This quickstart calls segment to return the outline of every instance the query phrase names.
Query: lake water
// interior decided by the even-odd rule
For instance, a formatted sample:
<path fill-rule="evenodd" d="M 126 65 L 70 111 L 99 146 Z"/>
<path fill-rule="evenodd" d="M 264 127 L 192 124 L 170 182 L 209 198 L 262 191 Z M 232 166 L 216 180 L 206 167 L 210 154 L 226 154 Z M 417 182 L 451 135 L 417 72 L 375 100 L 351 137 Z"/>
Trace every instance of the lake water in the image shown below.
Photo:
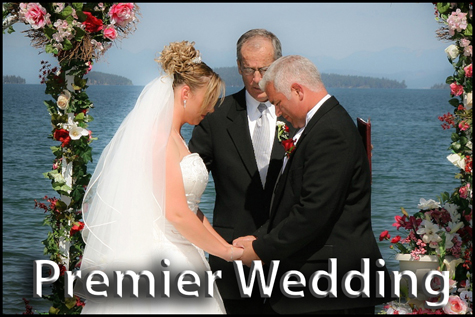
<path fill-rule="evenodd" d="M 452 192 L 459 183 L 454 177 L 457 170 L 447 159 L 451 131 L 443 130 L 437 117 L 454 109 L 449 104 L 450 92 L 445 90 L 386 89 L 328 89 L 334 95 L 353 117 L 370 118 L 372 123 L 373 166 L 372 203 L 373 228 L 377 238 L 382 230 L 389 230 L 393 237 L 397 232 L 392 225 L 395 215 L 400 214 L 400 207 L 405 207 L 408 212 L 415 212 L 420 198 L 437 200 L 437 196 L 444 191 Z M 50 171 L 54 157 L 49 148 L 59 143 L 47 137 L 51 132 L 50 118 L 43 101 L 50 98 L 44 94 L 44 85 L 12 85 L 3 85 L 3 314 L 15 314 L 25 312 L 22 296 L 27 298 L 35 310 L 46 313 L 49 309 L 50 301 L 33 298 L 33 285 L 32 280 L 33 260 L 48 259 L 43 253 L 43 242 L 50 228 L 42 225 L 44 214 L 42 210 L 34 207 L 34 199 L 40 201 L 45 196 L 60 197 L 51 187 L 50 180 L 43 177 L 42 173 Z M 97 140 L 92 143 L 94 161 L 87 166 L 91 174 L 102 150 L 112 137 L 122 120 L 133 107 L 143 87 L 139 86 L 91 86 L 86 90 L 95 107 L 89 112 L 95 119 L 89 126 Z M 200 207 L 210 220 L 214 202 L 214 184 L 211 178 L 203 197 Z M 399 270 L 393 251 L 381 243 L 381 249 L 389 270 Z M 192 126 L 186 125 L 183 132 L 185 139 L 190 140 Z M 227 94 L 240 90 L 236 87 L 228 87 Z"/>

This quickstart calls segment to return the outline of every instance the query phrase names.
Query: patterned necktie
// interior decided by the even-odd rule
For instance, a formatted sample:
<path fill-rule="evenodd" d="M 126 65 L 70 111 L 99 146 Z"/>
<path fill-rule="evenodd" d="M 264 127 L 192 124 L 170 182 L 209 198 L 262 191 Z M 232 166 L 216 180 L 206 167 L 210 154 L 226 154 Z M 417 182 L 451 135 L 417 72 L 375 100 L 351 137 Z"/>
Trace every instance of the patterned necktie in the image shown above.
<path fill-rule="evenodd" d="M 265 186 L 265 182 L 270 158 L 270 140 L 269 133 L 270 133 L 268 116 L 266 116 L 265 111 L 268 107 L 263 103 L 259 103 L 258 109 L 261 113 L 260 117 L 257 121 L 253 134 L 252 140 L 254 149 L 255 156 L 261 180 L 263 187 Z"/>

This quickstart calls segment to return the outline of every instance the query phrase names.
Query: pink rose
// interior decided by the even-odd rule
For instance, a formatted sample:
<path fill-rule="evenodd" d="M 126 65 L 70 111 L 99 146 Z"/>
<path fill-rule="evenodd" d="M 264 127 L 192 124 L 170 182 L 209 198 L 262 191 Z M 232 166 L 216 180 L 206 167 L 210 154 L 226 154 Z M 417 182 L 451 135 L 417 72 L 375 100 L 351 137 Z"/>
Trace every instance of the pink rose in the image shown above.
<path fill-rule="evenodd" d="M 104 37 L 109 39 L 112 40 L 116 39 L 117 35 L 117 33 L 116 29 L 112 26 L 108 26 L 103 32 L 104 33 Z"/>
<path fill-rule="evenodd" d="M 463 86 L 461 85 L 456 84 L 456 82 L 455 82 L 450 85 L 451 90 L 451 94 L 455 96 L 460 96 L 463 92 Z"/>
<path fill-rule="evenodd" d="M 119 26 L 123 27 L 127 25 L 127 24 L 135 19 L 135 15 L 133 11 L 134 5 L 133 3 L 117 3 L 119 4 L 114 4 L 109 11 L 108 15 L 110 16 L 112 24 L 116 24 Z"/>
<path fill-rule="evenodd" d="M 468 77 L 472 77 L 472 64 L 469 65 L 465 67 L 464 66 L 465 76 Z"/>
<path fill-rule="evenodd" d="M 31 25 L 33 29 L 43 28 L 46 24 L 50 24 L 50 14 L 38 3 L 28 3 L 27 5 L 23 4 L 21 7 L 23 12 L 22 16 L 27 23 Z"/>
<path fill-rule="evenodd" d="M 470 184 L 467 184 L 467 185 L 460 188 L 459 189 L 459 193 L 461 198 L 466 199 L 468 197 L 470 186 Z"/>
<path fill-rule="evenodd" d="M 443 311 L 447 314 L 465 314 L 467 311 L 467 304 L 457 296 L 449 296 L 449 298 L 448 302 L 446 306 L 444 306 Z"/>

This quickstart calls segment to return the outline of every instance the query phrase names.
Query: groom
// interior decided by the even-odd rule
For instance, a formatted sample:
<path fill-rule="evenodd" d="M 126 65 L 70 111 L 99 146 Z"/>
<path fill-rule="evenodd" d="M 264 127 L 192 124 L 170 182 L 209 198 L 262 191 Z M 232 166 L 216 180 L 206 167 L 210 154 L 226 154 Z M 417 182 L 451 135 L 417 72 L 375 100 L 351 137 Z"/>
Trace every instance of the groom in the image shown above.
<path fill-rule="evenodd" d="M 336 98 L 328 94 L 314 64 L 304 57 L 293 55 L 280 58 L 271 65 L 259 84 L 276 108 L 276 115 L 282 115 L 298 130 L 294 138 L 295 149 L 284 161 L 284 166 L 275 188 L 268 221 L 252 235 L 236 239 L 233 245 L 245 247 L 241 260 L 249 267 L 254 260 L 262 260 L 266 267 L 274 260 L 279 260 L 278 274 L 275 282 L 280 282 L 283 273 L 293 270 L 301 272 L 305 277 L 307 285 L 295 287 L 294 291 L 304 290 L 304 296 L 291 298 L 275 287 L 268 303 L 270 312 L 282 314 L 288 313 L 311 314 L 343 313 L 374 314 L 375 305 L 390 301 L 390 278 L 382 259 L 371 225 L 371 178 L 369 164 L 361 138 L 352 119 Z M 350 296 L 348 292 L 362 290 L 363 282 L 358 278 L 352 278 L 349 287 L 342 287 L 343 276 L 353 270 L 363 273 L 369 270 L 369 298 Z M 334 281 L 326 278 L 318 278 L 318 290 L 330 290 L 333 285 L 337 291 L 332 295 L 316 296 L 310 277 L 317 271 L 332 273 L 330 258 L 336 259 L 336 276 Z M 385 272 L 385 296 L 381 298 L 376 296 L 376 271 Z M 363 269 L 362 259 L 369 259 L 369 269 Z"/>

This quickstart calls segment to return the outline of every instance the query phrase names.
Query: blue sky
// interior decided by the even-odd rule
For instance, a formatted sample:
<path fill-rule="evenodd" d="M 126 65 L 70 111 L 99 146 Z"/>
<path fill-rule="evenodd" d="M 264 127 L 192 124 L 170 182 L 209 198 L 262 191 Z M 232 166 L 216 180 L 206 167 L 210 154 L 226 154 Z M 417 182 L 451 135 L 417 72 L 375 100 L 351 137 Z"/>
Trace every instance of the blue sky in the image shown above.
<path fill-rule="evenodd" d="M 284 55 L 297 54 L 307 57 L 314 61 L 321 72 L 380 77 L 407 81 L 409 88 L 429 88 L 432 84 L 445 82 L 445 77 L 451 75 L 452 67 L 448 62 L 444 50 L 450 43 L 437 40 L 435 33 L 439 26 L 435 20 L 433 3 L 139 3 L 141 15 L 136 32 L 115 45 L 94 66 L 94 70 L 120 75 L 129 78 L 136 85 L 144 85 L 160 74 L 154 59 L 168 42 L 185 40 L 196 41 L 196 47 L 202 52 L 203 60 L 213 67 L 235 66 L 235 44 L 241 34 L 252 28 L 267 28 L 281 39 Z M 53 57 L 30 46 L 29 40 L 22 31 L 28 27 L 18 23 L 14 25 L 16 33 L 3 35 L 3 75 L 18 75 L 26 79 L 28 84 L 39 84 L 38 74 L 41 60 L 56 61 Z"/>

